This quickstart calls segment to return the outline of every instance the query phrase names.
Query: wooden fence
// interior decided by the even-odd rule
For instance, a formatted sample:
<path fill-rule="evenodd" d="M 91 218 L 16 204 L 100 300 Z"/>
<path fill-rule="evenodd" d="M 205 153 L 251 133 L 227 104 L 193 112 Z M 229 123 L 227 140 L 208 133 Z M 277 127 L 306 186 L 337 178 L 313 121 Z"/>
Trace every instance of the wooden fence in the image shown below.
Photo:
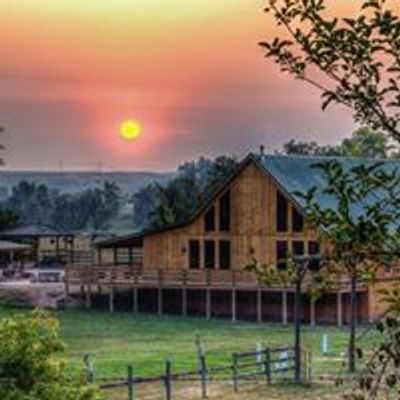
<path fill-rule="evenodd" d="M 164 374 L 157 376 L 144 376 L 136 375 L 133 366 L 129 365 L 127 369 L 127 376 L 119 381 L 107 382 L 100 385 L 101 390 L 108 391 L 118 389 L 126 390 L 126 399 L 131 400 L 143 400 L 149 398 L 163 400 L 168 400 L 186 398 L 199 398 L 203 399 L 210 398 L 210 389 L 214 383 L 222 384 L 237 394 L 244 383 L 255 382 L 259 383 L 261 378 L 268 385 L 277 380 L 293 380 L 289 373 L 295 369 L 294 363 L 295 359 L 293 347 L 285 347 L 272 348 L 266 347 L 252 351 L 232 354 L 230 363 L 208 366 L 206 354 L 199 355 L 198 369 L 189 371 L 175 371 L 171 360 L 166 360 L 164 368 Z M 303 352 L 303 372 L 302 376 L 304 382 L 311 382 L 311 356 L 309 352 Z M 182 383 L 191 388 L 189 397 L 186 391 L 182 391 Z"/>

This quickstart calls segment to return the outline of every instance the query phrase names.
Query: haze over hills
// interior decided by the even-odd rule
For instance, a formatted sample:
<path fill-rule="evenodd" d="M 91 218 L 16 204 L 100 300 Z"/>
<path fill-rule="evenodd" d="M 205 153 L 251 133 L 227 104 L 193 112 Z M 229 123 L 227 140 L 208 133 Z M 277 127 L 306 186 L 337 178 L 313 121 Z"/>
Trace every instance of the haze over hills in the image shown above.
<path fill-rule="evenodd" d="M 124 171 L 118 172 L 68 171 L 13 171 L 0 171 L 0 196 L 3 198 L 10 194 L 13 186 L 24 180 L 41 184 L 46 184 L 49 188 L 64 192 L 73 193 L 82 191 L 86 189 L 102 186 L 105 181 L 115 182 L 120 188 L 123 194 L 132 194 L 141 188 L 152 182 L 166 183 L 170 178 L 174 176 L 174 173 L 140 172 L 134 172 Z"/>

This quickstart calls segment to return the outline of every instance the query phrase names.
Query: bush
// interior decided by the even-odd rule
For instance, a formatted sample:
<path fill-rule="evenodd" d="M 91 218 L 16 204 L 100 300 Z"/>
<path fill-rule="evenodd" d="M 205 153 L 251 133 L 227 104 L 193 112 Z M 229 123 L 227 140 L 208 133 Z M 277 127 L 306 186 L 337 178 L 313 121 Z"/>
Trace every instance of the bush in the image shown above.
<path fill-rule="evenodd" d="M 64 350 L 64 345 L 59 336 L 59 325 L 57 320 L 44 311 L 36 310 L 28 314 L 21 314 L 3 319 L 0 323 L 0 399 L 5 400 L 91 400 L 98 399 L 97 391 L 94 386 L 85 385 L 83 377 L 71 377 L 66 374 L 64 362 L 57 356 Z"/>

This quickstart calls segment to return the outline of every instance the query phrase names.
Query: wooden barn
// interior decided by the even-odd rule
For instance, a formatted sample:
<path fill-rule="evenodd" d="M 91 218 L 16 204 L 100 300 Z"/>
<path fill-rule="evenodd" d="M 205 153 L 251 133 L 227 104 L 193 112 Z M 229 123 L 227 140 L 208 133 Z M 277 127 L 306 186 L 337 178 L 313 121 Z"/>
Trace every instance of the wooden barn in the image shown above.
<path fill-rule="evenodd" d="M 91 306 L 101 294 L 107 296 L 106 306 L 112 310 L 117 306 L 137 312 L 150 312 L 189 315 L 203 315 L 209 318 L 215 317 L 264 321 L 278 321 L 285 324 L 293 318 L 294 288 L 266 287 L 251 273 L 244 269 L 255 258 L 259 263 L 276 264 L 288 254 L 301 255 L 318 255 L 321 245 L 318 241 L 318 232 L 307 231 L 304 226 L 302 202 L 295 194 L 324 183 L 319 171 L 311 166 L 322 159 L 309 157 L 249 154 L 239 165 L 236 172 L 184 223 L 161 229 L 147 230 L 140 233 L 112 239 L 96 243 L 97 259 L 95 265 L 85 267 L 71 266 L 66 277 L 67 292 L 71 293 L 78 286 L 86 297 L 87 306 Z M 304 294 L 302 301 L 302 320 L 311 324 L 320 323 L 347 323 L 349 315 L 349 284 L 344 280 L 337 283 L 335 290 L 314 302 Z M 360 286 L 358 288 L 358 321 L 374 320 L 381 313 L 375 287 Z M 382 266 L 376 286 L 395 280 L 392 270 L 387 266 Z M 340 159 L 344 164 L 361 163 L 360 159 Z M 329 206 L 326 199 L 318 199 L 322 206 Z"/>

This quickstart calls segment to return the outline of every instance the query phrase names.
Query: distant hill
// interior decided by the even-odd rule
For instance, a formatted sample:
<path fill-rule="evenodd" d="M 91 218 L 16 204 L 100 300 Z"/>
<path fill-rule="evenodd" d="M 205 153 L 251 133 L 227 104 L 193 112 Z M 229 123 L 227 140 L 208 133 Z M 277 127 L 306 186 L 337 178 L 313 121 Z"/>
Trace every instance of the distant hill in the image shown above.
<path fill-rule="evenodd" d="M 171 173 L 135 172 L 76 172 L 26 171 L 0 171 L 0 198 L 5 198 L 10 194 L 12 187 L 22 180 L 46 184 L 50 188 L 69 193 L 79 192 L 89 188 L 102 186 L 105 181 L 115 182 L 120 188 L 124 194 L 131 194 L 137 191 L 141 188 L 152 182 L 166 183 L 175 174 Z"/>

